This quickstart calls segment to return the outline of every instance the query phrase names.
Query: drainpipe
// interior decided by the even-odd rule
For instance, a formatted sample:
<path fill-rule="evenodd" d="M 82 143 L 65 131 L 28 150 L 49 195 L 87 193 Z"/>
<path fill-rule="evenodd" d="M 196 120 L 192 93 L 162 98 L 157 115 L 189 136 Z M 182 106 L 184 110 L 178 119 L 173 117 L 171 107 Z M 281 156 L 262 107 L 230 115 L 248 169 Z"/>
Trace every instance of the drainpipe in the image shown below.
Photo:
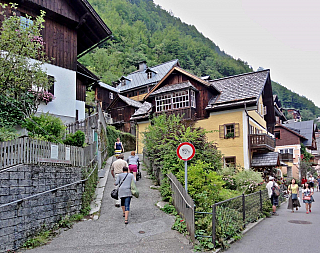
<path fill-rule="evenodd" d="M 248 115 L 247 106 L 246 108 L 246 103 L 244 103 L 244 107 L 246 114 L 247 118 L 248 132 L 248 143 L 250 155 L 249 156 L 249 170 L 251 167 L 251 151 L 250 136 L 250 129 L 249 118 L 250 116 Z"/>

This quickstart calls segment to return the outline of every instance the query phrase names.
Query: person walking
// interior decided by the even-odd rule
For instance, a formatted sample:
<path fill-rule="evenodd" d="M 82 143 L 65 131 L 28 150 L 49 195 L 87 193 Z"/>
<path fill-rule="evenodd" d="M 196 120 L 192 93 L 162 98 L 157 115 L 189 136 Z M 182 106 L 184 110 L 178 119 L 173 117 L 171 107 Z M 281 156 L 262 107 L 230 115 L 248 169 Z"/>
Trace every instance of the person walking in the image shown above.
<path fill-rule="evenodd" d="M 304 187 L 302 191 L 302 196 L 304 204 L 305 202 L 306 211 L 307 215 L 310 211 L 311 214 L 311 207 L 312 203 L 314 200 L 313 201 L 313 196 L 311 196 L 315 193 L 314 192 L 311 186 L 309 185 L 311 184 L 305 183 Z"/>
<path fill-rule="evenodd" d="M 115 155 L 116 157 L 122 153 L 123 151 L 124 153 L 124 148 L 122 142 L 121 143 L 120 138 L 117 138 L 117 140 L 114 145 Z"/>
<path fill-rule="evenodd" d="M 123 168 L 128 166 L 127 162 L 123 160 L 124 158 L 124 157 L 121 153 L 118 157 L 117 155 L 117 160 L 112 163 L 111 168 L 111 173 L 115 181 L 116 181 L 119 175 L 119 174 L 123 173 Z M 120 207 L 120 201 L 119 199 L 115 201 L 115 205 L 116 207 Z"/>
<path fill-rule="evenodd" d="M 318 175 L 317 182 L 318 182 L 317 191 L 320 191 L 320 175 Z"/>
<path fill-rule="evenodd" d="M 278 216 L 278 213 L 276 213 L 276 207 L 278 204 L 278 197 L 275 193 L 274 195 L 274 189 L 276 188 L 280 190 L 280 188 L 276 182 L 274 181 L 274 177 L 272 176 L 269 177 L 269 181 L 266 186 L 266 187 L 268 191 L 268 195 L 272 205 L 272 215 L 277 216 Z"/>
<path fill-rule="evenodd" d="M 308 179 L 308 182 L 310 186 L 310 188 L 312 188 L 314 192 L 314 180 L 315 180 L 312 174 L 311 173 Z"/>
<path fill-rule="evenodd" d="M 125 217 L 125 224 L 128 224 L 128 219 L 130 208 L 130 204 L 132 196 L 131 189 L 131 181 L 134 180 L 134 175 L 128 172 L 128 167 L 123 167 L 123 173 L 119 174 L 115 183 L 116 186 L 120 184 L 121 182 L 121 186 L 119 188 L 118 193 L 119 197 L 121 200 L 121 205 L 123 213 L 123 217 Z"/>
<path fill-rule="evenodd" d="M 128 157 L 127 162 L 129 164 L 129 168 L 130 172 L 132 172 L 134 176 L 135 180 L 137 180 L 137 170 L 139 162 L 139 158 L 136 154 L 135 156 L 135 151 L 132 151 L 130 156 Z"/>
<path fill-rule="evenodd" d="M 288 205 L 287 209 L 291 209 L 292 211 L 293 214 L 294 212 L 294 207 L 297 211 L 299 206 L 300 208 L 301 206 L 299 200 L 299 187 L 297 183 L 296 185 L 296 181 L 294 178 L 291 181 L 291 183 L 288 187 L 288 189 L 290 196 L 288 201 Z"/>
<path fill-rule="evenodd" d="M 304 175 L 301 180 L 301 187 L 304 187 L 304 185 L 307 181 L 306 177 Z"/>

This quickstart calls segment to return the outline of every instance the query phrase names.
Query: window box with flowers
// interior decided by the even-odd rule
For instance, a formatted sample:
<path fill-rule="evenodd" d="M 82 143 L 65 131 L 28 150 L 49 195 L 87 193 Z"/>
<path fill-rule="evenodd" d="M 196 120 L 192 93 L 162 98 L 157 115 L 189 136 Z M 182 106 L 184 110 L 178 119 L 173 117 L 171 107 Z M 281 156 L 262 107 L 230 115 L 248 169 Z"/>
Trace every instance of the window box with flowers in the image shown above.
<path fill-rule="evenodd" d="M 39 103 L 44 102 L 45 104 L 49 104 L 48 103 L 53 101 L 55 98 L 53 94 L 47 91 L 32 91 L 33 95 L 34 93 L 35 98 Z"/>

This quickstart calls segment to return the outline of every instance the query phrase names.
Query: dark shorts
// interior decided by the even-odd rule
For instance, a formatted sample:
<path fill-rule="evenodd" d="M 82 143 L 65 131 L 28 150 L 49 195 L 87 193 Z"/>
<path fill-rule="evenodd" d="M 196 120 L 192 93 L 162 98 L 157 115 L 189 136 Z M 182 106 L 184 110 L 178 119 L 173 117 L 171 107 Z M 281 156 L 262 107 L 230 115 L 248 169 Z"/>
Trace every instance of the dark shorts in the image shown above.
<path fill-rule="evenodd" d="M 278 197 L 273 195 L 272 195 L 270 199 L 272 205 L 274 206 L 278 206 Z"/>
<path fill-rule="evenodd" d="M 314 187 L 314 183 L 313 182 L 309 182 L 310 187 Z"/>
<path fill-rule="evenodd" d="M 125 207 L 125 211 L 130 211 L 130 206 L 131 198 L 133 197 L 125 197 L 121 198 L 121 206 L 124 206 Z"/>
<path fill-rule="evenodd" d="M 130 164 L 129 167 L 130 172 L 137 172 L 137 165 Z"/>

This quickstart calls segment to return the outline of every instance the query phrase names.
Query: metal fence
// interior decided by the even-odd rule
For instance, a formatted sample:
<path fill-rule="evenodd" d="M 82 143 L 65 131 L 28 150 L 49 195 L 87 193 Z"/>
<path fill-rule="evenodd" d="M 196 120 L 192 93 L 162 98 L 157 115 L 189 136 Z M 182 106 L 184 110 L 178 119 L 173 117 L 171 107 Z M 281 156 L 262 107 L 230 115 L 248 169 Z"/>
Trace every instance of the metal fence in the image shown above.
<path fill-rule="evenodd" d="M 192 199 L 178 180 L 172 173 L 171 173 L 167 175 L 170 181 L 171 188 L 173 193 L 172 197 L 173 199 L 173 204 L 175 207 L 178 213 L 182 216 L 186 223 L 187 229 L 189 233 L 191 240 L 194 241 L 195 239 L 195 229 L 194 208 L 194 202 Z"/>
<path fill-rule="evenodd" d="M 206 215 L 209 220 L 212 220 L 212 226 L 210 226 L 210 229 L 201 234 L 196 235 L 196 237 L 212 238 L 212 242 L 215 248 L 219 243 L 219 246 L 223 245 L 225 241 L 229 240 L 234 235 L 241 232 L 247 224 L 251 223 L 256 221 L 263 216 L 263 205 L 265 201 L 269 201 L 268 192 L 267 190 L 260 190 L 260 191 L 246 195 L 241 195 L 221 202 L 215 203 L 212 207 L 212 212 L 199 212 L 195 211 L 195 218 L 196 220 Z M 285 197 L 283 191 L 279 197 L 280 203 L 284 201 Z"/>
<path fill-rule="evenodd" d="M 73 146 L 69 146 L 62 144 L 57 144 L 39 140 L 34 139 L 27 137 L 23 138 L 19 138 L 11 141 L 4 142 L 0 142 L 0 170 L 20 164 L 37 164 L 40 162 L 63 163 L 82 167 L 88 165 L 95 155 L 96 153 L 96 142 L 84 148 L 77 147 Z"/>

